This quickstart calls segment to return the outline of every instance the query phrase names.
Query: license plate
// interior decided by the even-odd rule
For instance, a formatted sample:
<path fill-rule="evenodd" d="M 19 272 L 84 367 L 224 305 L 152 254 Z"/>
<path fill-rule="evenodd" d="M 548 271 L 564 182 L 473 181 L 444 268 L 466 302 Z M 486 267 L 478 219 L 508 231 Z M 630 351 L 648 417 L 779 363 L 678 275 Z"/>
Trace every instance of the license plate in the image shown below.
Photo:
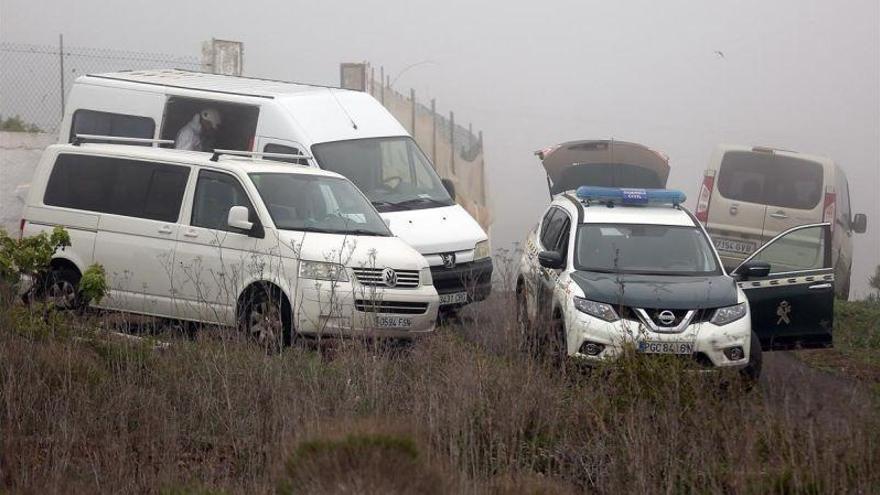
<path fill-rule="evenodd" d="M 719 251 L 723 251 L 746 255 L 752 254 L 757 248 L 757 242 L 744 240 L 719 237 L 715 237 L 713 240 L 714 245 Z"/>
<path fill-rule="evenodd" d="M 467 292 L 458 292 L 454 293 L 443 294 L 439 295 L 439 301 L 441 305 L 457 304 L 468 303 L 468 296 Z"/>
<path fill-rule="evenodd" d="M 638 349 L 640 353 L 654 354 L 693 354 L 693 342 L 661 342 L 643 341 L 639 343 Z"/>
<path fill-rule="evenodd" d="M 386 315 L 376 315 L 376 326 L 382 328 L 406 328 L 412 326 L 412 319 L 407 317 L 392 316 Z"/>

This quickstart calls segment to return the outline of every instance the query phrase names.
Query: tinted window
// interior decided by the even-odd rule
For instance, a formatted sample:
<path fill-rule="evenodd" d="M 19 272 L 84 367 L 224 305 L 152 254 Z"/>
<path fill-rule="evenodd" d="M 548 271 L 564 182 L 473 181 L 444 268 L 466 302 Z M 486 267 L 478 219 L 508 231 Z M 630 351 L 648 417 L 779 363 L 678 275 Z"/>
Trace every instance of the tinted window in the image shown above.
<path fill-rule="evenodd" d="M 577 268 L 581 270 L 615 273 L 626 273 L 688 275 L 715 274 L 719 271 L 713 251 L 701 230 L 695 227 L 652 225 L 618 224 L 584 224 L 579 227 L 575 260 Z"/>
<path fill-rule="evenodd" d="M 850 198 L 847 179 L 839 169 L 837 173 L 836 198 L 836 221 L 846 229 L 850 229 L 851 217 L 851 213 Z"/>
<path fill-rule="evenodd" d="M 567 216 L 561 209 L 553 207 L 545 228 L 542 228 L 541 237 L 541 242 L 544 248 L 550 250 L 557 250 L 560 235 L 567 219 Z"/>
<path fill-rule="evenodd" d="M 277 144 L 273 143 L 265 144 L 263 151 L 267 153 L 275 153 L 286 154 L 301 155 L 302 151 L 294 147 Z M 309 165 L 306 159 L 287 158 L 277 157 L 265 157 L 265 159 L 297 164 L 304 165 Z"/>
<path fill-rule="evenodd" d="M 77 134 L 85 134 L 141 138 L 151 139 L 154 135 L 155 129 L 155 123 L 152 118 L 80 109 L 74 112 L 69 140 L 73 140 Z M 143 145 L 149 147 L 148 143 Z"/>
<path fill-rule="evenodd" d="M 244 206 L 248 208 L 250 221 L 255 221 L 255 215 L 251 203 L 239 181 L 234 177 L 224 173 L 202 170 L 199 174 L 193 205 L 192 220 L 192 225 L 206 228 L 231 231 L 238 230 L 228 226 L 228 214 L 231 206 Z"/>
<path fill-rule="evenodd" d="M 49 205 L 170 222 L 177 221 L 189 171 L 187 167 L 107 157 L 64 154 L 58 157 L 48 182 L 43 202 Z"/>
<path fill-rule="evenodd" d="M 728 199 L 758 203 L 785 208 L 814 209 L 822 198 L 823 170 L 820 164 L 812 161 L 762 152 L 727 152 L 721 162 L 719 181 L 719 192 Z"/>

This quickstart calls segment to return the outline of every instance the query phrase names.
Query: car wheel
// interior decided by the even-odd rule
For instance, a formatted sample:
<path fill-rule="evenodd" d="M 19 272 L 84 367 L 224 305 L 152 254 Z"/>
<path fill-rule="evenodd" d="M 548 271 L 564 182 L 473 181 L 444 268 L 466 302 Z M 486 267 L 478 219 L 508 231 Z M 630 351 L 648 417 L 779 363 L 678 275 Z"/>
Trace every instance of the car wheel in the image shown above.
<path fill-rule="evenodd" d="M 568 357 L 567 340 L 564 323 L 561 316 L 555 315 L 549 322 L 543 348 L 546 352 L 546 356 L 553 365 L 560 366 L 564 365 Z"/>
<path fill-rule="evenodd" d="M 285 346 L 290 344 L 292 331 L 290 307 L 284 296 L 272 297 L 266 290 L 258 290 L 243 312 L 242 321 L 242 327 L 248 339 L 258 345 L 269 353 L 278 353 Z"/>
<path fill-rule="evenodd" d="M 80 273 L 74 269 L 66 267 L 52 269 L 47 275 L 43 281 L 42 286 L 38 288 L 37 299 L 52 305 L 55 309 L 64 310 L 71 310 L 80 307 L 80 299 L 78 291 L 79 282 L 81 277 Z"/>
<path fill-rule="evenodd" d="M 759 380 L 762 368 L 762 350 L 759 338 L 754 331 L 751 332 L 750 343 L 749 362 L 747 366 L 740 371 L 741 375 L 746 382 L 747 386 L 751 387 L 755 385 Z"/>
<path fill-rule="evenodd" d="M 516 322 L 520 340 L 520 344 L 525 351 L 529 352 L 534 349 L 534 338 L 531 327 L 531 323 L 529 317 L 526 296 L 524 288 L 520 288 L 516 293 Z"/>

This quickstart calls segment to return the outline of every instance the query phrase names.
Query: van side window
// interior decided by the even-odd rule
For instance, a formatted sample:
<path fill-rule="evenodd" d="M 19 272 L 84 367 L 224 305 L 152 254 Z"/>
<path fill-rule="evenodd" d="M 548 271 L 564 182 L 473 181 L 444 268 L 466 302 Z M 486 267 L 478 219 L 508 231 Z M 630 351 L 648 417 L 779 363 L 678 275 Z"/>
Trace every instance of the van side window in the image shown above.
<path fill-rule="evenodd" d="M 74 154 L 61 154 L 57 159 L 49 179 L 43 201 L 47 205 L 169 222 L 177 222 L 189 171 L 188 167 L 124 159 Z"/>
<path fill-rule="evenodd" d="M 835 215 L 837 224 L 838 223 L 847 230 L 851 229 L 851 220 L 850 197 L 849 193 L 848 182 L 845 176 L 842 172 L 838 170 L 837 173 L 836 194 L 837 210 Z"/>
<path fill-rule="evenodd" d="M 166 102 L 160 138 L 175 141 L 175 147 L 185 146 L 185 142 L 197 144 L 199 149 L 191 149 L 195 151 L 210 151 L 216 149 L 244 150 L 249 151 L 253 149 L 259 115 L 259 107 L 226 101 L 173 96 L 169 96 Z M 199 116 L 206 111 L 210 111 L 218 121 L 210 126 L 203 126 Z M 198 134 L 197 141 L 187 140 L 177 141 L 182 132 Z"/>
<path fill-rule="evenodd" d="M 234 177 L 228 174 L 206 170 L 200 171 L 193 202 L 192 225 L 205 228 L 230 231 L 239 231 L 228 226 L 227 220 L 229 211 L 232 206 L 244 206 L 248 208 L 250 221 L 255 221 L 254 209 L 239 181 Z"/>
<path fill-rule="evenodd" d="M 268 153 L 273 153 L 288 154 L 301 155 L 302 151 L 294 147 L 273 143 L 268 143 L 263 147 L 263 152 Z M 272 160 L 303 165 L 309 165 L 306 159 L 283 158 L 277 157 L 266 157 L 267 160 Z"/>
<path fill-rule="evenodd" d="M 84 109 L 79 109 L 73 113 L 69 142 L 73 141 L 77 134 L 86 134 L 153 139 L 156 124 L 152 118 L 146 117 L 97 111 Z M 144 146 L 150 146 L 147 142 Z"/>

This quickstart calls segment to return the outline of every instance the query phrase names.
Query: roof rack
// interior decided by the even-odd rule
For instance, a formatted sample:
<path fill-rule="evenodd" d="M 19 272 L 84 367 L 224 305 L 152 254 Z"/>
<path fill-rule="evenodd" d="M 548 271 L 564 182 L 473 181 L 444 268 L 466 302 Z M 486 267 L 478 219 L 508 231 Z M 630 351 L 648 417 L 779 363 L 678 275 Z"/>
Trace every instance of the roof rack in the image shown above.
<path fill-rule="evenodd" d="M 175 141 L 162 139 L 141 138 L 118 136 L 97 135 L 89 134 L 77 134 L 71 142 L 74 146 L 78 146 L 83 143 L 92 142 L 128 143 L 137 144 L 160 144 L 158 145 L 168 144 L 173 145 Z"/>
<path fill-rule="evenodd" d="M 219 149 L 214 149 L 213 154 L 210 160 L 216 163 L 222 155 L 226 155 L 241 156 L 255 158 L 265 158 L 263 157 L 274 158 L 301 159 L 308 159 L 312 158 L 311 156 L 299 154 L 275 153 L 267 152 L 235 150 Z"/>

